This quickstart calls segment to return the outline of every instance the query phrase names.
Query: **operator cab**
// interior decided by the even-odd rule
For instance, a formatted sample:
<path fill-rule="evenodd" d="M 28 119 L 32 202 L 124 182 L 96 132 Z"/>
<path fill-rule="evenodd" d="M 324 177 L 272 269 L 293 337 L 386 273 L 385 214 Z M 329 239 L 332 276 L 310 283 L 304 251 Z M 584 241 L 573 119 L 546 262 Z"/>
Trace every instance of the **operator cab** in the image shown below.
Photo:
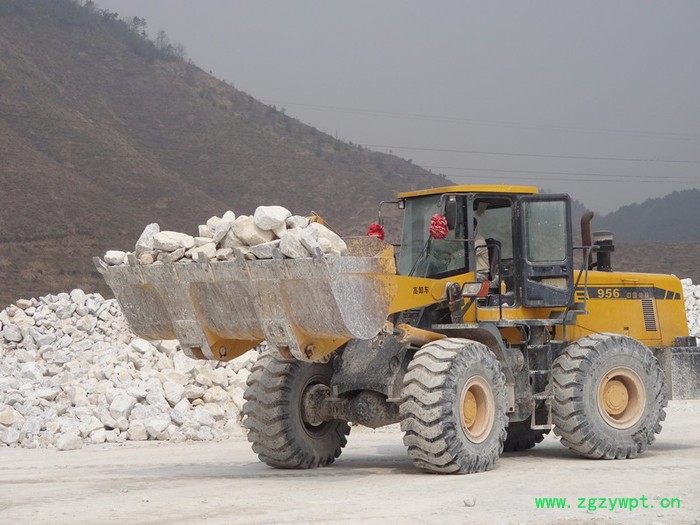
<path fill-rule="evenodd" d="M 504 186 L 457 186 L 401 194 L 399 203 L 405 208 L 402 244 L 398 266 L 399 274 L 438 279 L 469 273 L 474 273 L 474 281 L 489 281 L 489 304 L 505 306 L 545 307 L 568 306 L 572 300 L 573 270 L 570 200 L 567 195 L 538 195 L 536 188 Z"/>

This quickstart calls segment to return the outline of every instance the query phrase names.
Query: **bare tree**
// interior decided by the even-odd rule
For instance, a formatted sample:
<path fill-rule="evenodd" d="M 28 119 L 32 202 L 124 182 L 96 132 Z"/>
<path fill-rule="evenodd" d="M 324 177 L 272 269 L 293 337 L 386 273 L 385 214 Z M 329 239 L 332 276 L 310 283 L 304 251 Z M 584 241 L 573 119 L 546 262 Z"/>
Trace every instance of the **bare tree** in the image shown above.
<path fill-rule="evenodd" d="M 127 18 L 126 20 L 127 24 L 132 31 L 141 36 L 146 36 L 146 20 L 137 16 L 132 17 L 134 18 Z"/>
<path fill-rule="evenodd" d="M 154 44 L 159 51 L 168 51 L 171 46 L 170 40 L 165 31 L 161 29 L 158 32 L 155 38 Z"/>
<path fill-rule="evenodd" d="M 172 53 L 174 57 L 180 60 L 185 60 L 186 58 L 186 50 L 183 44 L 179 43 L 177 43 L 172 46 Z"/>

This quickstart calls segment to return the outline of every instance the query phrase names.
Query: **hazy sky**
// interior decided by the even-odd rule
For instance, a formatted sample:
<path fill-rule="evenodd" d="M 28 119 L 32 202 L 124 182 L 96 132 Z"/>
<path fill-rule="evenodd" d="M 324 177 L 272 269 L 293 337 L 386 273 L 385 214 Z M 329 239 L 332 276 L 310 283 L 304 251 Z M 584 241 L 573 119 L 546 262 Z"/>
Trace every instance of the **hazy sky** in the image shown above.
<path fill-rule="evenodd" d="M 364 0 L 97 0 L 99 5 L 123 16 L 145 16 L 152 35 L 160 29 L 185 46 L 188 56 L 198 65 L 266 103 L 285 108 L 290 115 L 338 137 L 382 151 L 390 151 L 461 183 L 524 183 L 571 194 L 599 213 L 676 190 L 700 187 L 700 1 L 660 1 L 632 0 L 503 2 Z"/>

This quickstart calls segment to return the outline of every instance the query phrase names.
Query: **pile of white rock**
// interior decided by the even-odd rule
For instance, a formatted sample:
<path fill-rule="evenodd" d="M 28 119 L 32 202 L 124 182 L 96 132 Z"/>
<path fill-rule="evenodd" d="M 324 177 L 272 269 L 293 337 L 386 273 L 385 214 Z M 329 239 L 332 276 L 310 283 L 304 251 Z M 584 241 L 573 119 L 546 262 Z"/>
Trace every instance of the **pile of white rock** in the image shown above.
<path fill-rule="evenodd" d="M 687 278 L 681 280 L 685 302 L 686 314 L 688 325 L 689 335 L 693 336 L 700 337 L 700 285 L 694 285 L 691 278 Z"/>
<path fill-rule="evenodd" d="M 38 299 L 20 300 L 0 312 L 0 446 L 43 447 L 52 446 L 63 450 L 80 448 L 85 443 L 122 442 L 126 440 L 211 440 L 242 434 L 241 413 L 245 383 L 258 354 L 257 348 L 228 363 L 192 360 L 177 349 L 177 341 L 150 342 L 136 338 L 129 330 L 116 302 L 95 294 L 87 294 L 80 290 L 74 290 L 69 294 L 48 295 Z"/>
<path fill-rule="evenodd" d="M 251 260 L 279 258 L 300 258 L 345 255 L 347 245 L 335 232 L 309 217 L 297 216 L 282 206 L 259 206 L 253 216 L 241 215 L 237 217 L 232 211 L 228 211 L 221 217 L 215 216 L 199 227 L 197 236 L 171 231 L 161 231 L 157 223 L 148 225 L 137 241 L 133 252 L 110 250 L 104 255 L 104 260 L 108 265 L 173 263 L 178 262 L 198 262 L 203 263 L 241 259 Z"/>

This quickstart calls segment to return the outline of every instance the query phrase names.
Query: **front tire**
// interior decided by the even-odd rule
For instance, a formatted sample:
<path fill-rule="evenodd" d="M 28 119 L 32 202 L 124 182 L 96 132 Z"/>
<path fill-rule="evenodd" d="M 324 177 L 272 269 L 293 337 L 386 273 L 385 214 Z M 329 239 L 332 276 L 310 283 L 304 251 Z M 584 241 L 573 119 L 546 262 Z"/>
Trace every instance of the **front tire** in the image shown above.
<path fill-rule="evenodd" d="M 275 350 L 270 349 L 260 355 L 248 379 L 244 397 L 246 401 L 243 407 L 244 424 L 248 429 L 248 439 L 261 461 L 275 468 L 296 469 L 314 468 L 328 465 L 334 462 L 346 444 L 350 428 L 347 422 L 339 420 L 326 421 L 316 424 L 305 421 L 302 415 L 302 401 L 305 391 L 316 385 L 329 385 L 333 370 L 330 364 L 309 363 L 282 359 Z"/>
<path fill-rule="evenodd" d="M 662 372 L 657 361 L 650 351 L 640 342 L 625 336 L 610 334 L 598 334 L 582 338 L 569 345 L 554 362 L 552 373 L 554 392 L 552 411 L 555 434 L 561 437 L 561 443 L 570 449 L 586 457 L 612 459 L 633 458 L 645 451 L 647 447 L 655 441 L 655 435 L 661 431 L 661 423 L 665 418 L 666 399 Z"/>
<path fill-rule="evenodd" d="M 480 472 L 492 469 L 502 452 L 507 421 L 505 377 L 495 356 L 485 345 L 471 340 L 451 338 L 439 340 L 423 346 L 415 355 L 404 378 L 403 399 L 400 409 L 402 429 L 409 456 L 417 467 L 433 472 L 462 474 Z"/>

